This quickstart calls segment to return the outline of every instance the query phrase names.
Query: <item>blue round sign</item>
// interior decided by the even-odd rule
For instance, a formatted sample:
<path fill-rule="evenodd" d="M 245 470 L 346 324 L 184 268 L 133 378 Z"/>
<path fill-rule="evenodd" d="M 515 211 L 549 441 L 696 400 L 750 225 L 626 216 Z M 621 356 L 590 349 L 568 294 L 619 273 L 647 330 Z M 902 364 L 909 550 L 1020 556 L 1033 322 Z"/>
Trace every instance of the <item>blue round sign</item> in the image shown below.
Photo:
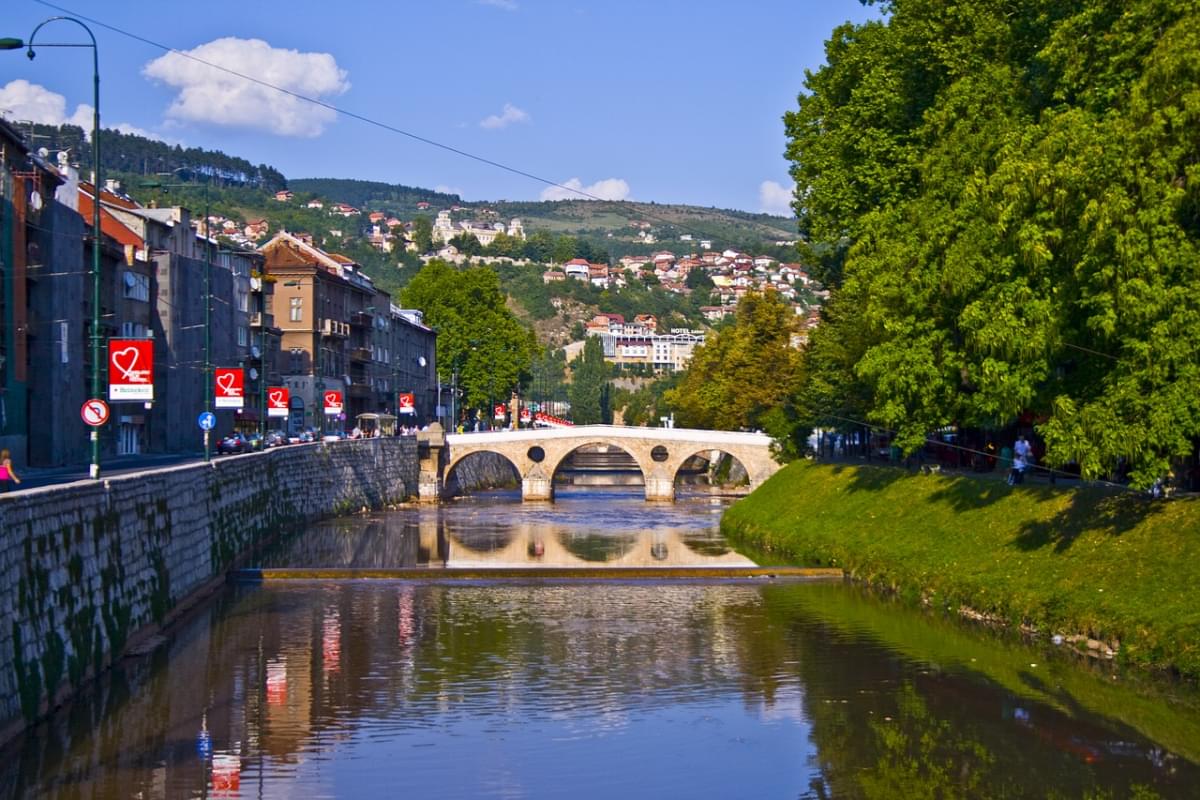
<path fill-rule="evenodd" d="M 201 430 L 207 431 L 213 429 L 216 424 L 216 417 L 212 412 L 206 411 L 198 415 L 197 423 Z"/>

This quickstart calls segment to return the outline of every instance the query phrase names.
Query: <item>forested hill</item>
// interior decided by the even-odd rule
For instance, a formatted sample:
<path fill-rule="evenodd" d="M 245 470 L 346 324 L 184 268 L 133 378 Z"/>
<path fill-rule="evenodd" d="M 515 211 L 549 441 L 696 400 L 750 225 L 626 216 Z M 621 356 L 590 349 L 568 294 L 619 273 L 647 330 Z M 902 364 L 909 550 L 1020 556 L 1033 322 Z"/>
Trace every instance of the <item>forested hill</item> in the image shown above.
<path fill-rule="evenodd" d="M 461 203 L 460 196 L 417 187 L 373 181 L 333 178 L 302 178 L 288 181 L 288 188 L 298 192 L 304 192 L 336 202 L 343 202 L 359 208 L 384 209 L 395 213 L 410 214 L 416 211 L 417 202 L 428 202 L 435 209 Z"/>
<path fill-rule="evenodd" d="M 267 164 L 254 165 L 250 161 L 218 151 L 184 147 L 111 129 L 102 129 L 100 134 L 101 164 L 104 171 L 131 174 L 152 175 L 169 172 L 181 172 L 183 178 L 211 178 L 220 185 L 253 187 L 273 191 L 284 188 L 288 183 L 282 173 Z M 73 125 L 56 126 L 36 124 L 21 124 L 17 126 L 35 149 L 44 148 L 51 152 L 68 150 L 72 161 L 85 171 L 92 169 L 92 148 L 83 128 Z"/>

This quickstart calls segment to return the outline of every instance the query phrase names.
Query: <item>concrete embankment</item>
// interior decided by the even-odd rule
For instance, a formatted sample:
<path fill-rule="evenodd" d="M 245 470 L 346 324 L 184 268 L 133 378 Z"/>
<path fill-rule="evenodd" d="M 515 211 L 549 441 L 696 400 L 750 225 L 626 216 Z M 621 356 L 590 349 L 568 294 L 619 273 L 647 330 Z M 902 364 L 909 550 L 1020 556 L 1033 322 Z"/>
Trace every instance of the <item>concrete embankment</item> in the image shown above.
<path fill-rule="evenodd" d="M 1193 596 L 1200 579 L 1200 499 L 1153 500 L 1125 490 L 1074 484 L 1006 486 L 1003 482 L 966 475 L 911 473 L 901 469 L 799 462 L 785 468 L 723 515 L 722 530 L 738 544 L 765 552 L 772 561 L 844 568 L 851 577 L 896 593 L 930 609 L 990 624 L 1001 624 L 1043 636 L 1090 656 L 1200 678 L 1200 609 Z"/>
<path fill-rule="evenodd" d="M 259 454 L 224 458 L 205 464 L 154 470 L 95 482 L 89 481 L 0 495 L 0 742 L 6 741 L 138 641 L 145 638 L 217 584 L 241 556 L 288 527 L 325 516 L 378 507 L 416 495 L 418 475 L 416 440 L 405 437 L 285 447 Z"/>

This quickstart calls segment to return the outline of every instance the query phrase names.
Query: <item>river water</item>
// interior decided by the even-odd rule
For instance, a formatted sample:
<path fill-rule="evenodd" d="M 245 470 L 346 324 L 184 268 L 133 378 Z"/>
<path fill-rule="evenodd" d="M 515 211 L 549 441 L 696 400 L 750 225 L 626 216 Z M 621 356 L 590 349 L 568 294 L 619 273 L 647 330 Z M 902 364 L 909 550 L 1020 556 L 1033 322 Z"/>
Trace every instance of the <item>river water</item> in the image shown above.
<path fill-rule="evenodd" d="M 452 582 L 436 577 L 443 566 L 750 564 L 725 544 L 715 529 L 725 501 L 697 497 L 668 506 L 646 504 L 636 495 L 564 492 L 554 506 L 522 506 L 517 495 L 488 495 L 434 508 L 412 508 L 322 523 L 288 537 L 262 559 L 263 566 L 429 566 L 429 581 L 288 582 L 231 586 L 181 625 L 148 657 L 126 660 L 96 687 L 10 750 L 0 767 L 0 794 L 13 797 L 126 798 L 229 797 L 673 798 L 1200 797 L 1200 705 L 1194 692 L 1081 663 L 1065 654 L 897 606 L 842 582 Z"/>

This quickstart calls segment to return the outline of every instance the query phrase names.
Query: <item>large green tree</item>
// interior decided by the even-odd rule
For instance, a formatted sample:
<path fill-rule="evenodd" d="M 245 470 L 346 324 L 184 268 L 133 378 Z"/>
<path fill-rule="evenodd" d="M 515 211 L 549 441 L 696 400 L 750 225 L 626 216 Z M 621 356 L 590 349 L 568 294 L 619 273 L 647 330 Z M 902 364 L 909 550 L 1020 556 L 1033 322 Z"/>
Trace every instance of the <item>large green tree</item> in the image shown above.
<path fill-rule="evenodd" d="M 493 401 L 506 399 L 510 392 L 529 379 L 531 363 L 538 351 L 534 334 L 521 325 L 508 308 L 496 273 L 486 268 L 457 269 L 444 261 L 433 259 L 418 272 L 404 289 L 401 296 L 404 306 L 423 310 L 427 323 L 438 331 L 437 347 L 438 367 L 444 380 L 457 373 L 465 408 L 484 409 Z"/>
<path fill-rule="evenodd" d="M 886 21 L 839 28 L 827 47 L 828 64 L 808 77 L 797 110 L 785 116 L 802 230 L 824 253 L 825 275 L 835 290 L 823 327 L 808 350 L 806 381 L 797 403 L 811 422 L 824 413 L 858 413 L 896 432 L 900 444 L 911 451 L 935 428 L 949 423 L 1000 426 L 1027 414 L 1037 420 L 1052 463 L 1077 462 L 1088 477 L 1109 472 L 1124 459 L 1137 484 L 1146 485 L 1167 471 L 1171 458 L 1192 452 L 1200 432 L 1200 180 L 1200 10 L 1183 0 L 1018 0 L 1011 2 L 896 0 L 885 4 Z"/>
<path fill-rule="evenodd" d="M 704 345 L 697 348 L 687 371 L 676 387 L 666 392 L 664 398 L 682 426 L 723 430 L 763 428 L 774 432 L 790 409 L 791 397 L 797 388 L 799 353 L 792 345 L 792 336 L 795 331 L 795 312 L 772 289 L 764 293 L 750 292 L 739 302 L 733 325 L 708 335 Z"/>

